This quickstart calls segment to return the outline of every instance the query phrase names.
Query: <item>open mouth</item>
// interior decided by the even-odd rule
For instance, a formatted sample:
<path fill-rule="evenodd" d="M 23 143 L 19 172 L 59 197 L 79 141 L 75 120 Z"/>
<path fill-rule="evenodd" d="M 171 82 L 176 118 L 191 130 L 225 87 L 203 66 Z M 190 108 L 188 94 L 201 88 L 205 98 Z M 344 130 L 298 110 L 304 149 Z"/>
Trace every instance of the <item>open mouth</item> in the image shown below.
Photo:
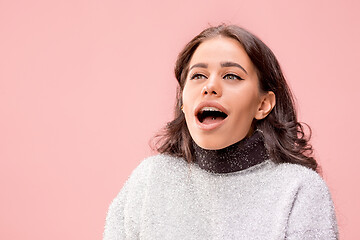
<path fill-rule="evenodd" d="M 219 109 L 215 107 L 204 107 L 200 109 L 196 115 L 200 123 L 207 124 L 211 124 L 220 122 L 224 120 L 228 115 Z"/>

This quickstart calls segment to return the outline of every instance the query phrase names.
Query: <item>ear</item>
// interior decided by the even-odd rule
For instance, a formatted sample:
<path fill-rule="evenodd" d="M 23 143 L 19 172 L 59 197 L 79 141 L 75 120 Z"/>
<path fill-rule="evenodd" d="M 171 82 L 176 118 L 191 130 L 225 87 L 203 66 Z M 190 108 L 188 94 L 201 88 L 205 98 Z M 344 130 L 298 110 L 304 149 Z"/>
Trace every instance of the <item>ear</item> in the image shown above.
<path fill-rule="evenodd" d="M 255 118 L 258 120 L 265 118 L 271 111 L 274 107 L 276 103 L 276 99 L 275 95 L 272 91 L 268 91 L 268 92 L 261 96 L 261 102 L 259 103 L 257 111 L 255 115 Z"/>

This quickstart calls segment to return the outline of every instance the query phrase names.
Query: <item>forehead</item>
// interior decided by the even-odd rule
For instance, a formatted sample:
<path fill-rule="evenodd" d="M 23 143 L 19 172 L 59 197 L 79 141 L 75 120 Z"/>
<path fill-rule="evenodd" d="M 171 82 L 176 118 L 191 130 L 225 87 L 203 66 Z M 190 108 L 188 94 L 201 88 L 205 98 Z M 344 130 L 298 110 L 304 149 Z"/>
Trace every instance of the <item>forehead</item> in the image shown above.
<path fill-rule="evenodd" d="M 246 52 L 242 46 L 237 40 L 227 37 L 218 36 L 218 37 L 213 38 L 206 40 L 200 44 L 194 53 L 192 57 L 190 62 L 190 66 L 197 63 L 218 64 L 220 62 L 230 61 L 238 63 L 246 67 L 252 67 L 251 61 Z"/>

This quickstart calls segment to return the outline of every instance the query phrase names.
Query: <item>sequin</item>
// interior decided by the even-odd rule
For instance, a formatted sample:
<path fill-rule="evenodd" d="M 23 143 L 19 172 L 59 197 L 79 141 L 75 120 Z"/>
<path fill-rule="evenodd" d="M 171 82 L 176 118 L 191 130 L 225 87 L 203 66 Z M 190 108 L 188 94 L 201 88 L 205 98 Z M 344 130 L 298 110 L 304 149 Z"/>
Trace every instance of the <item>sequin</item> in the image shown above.
<path fill-rule="evenodd" d="M 275 163 L 270 159 L 257 163 L 252 161 L 250 165 L 241 164 L 243 170 L 224 173 L 215 173 L 202 168 L 196 163 L 187 163 L 185 159 L 162 154 L 144 159 L 133 172 L 111 204 L 108 210 L 103 238 L 105 240 L 136 239 L 148 240 L 163 239 L 199 240 L 248 239 L 269 240 L 289 239 L 314 240 L 319 239 L 334 240 L 338 239 L 338 230 L 334 207 L 329 190 L 321 177 L 314 171 L 298 164 L 282 163 Z M 239 166 L 238 162 L 228 166 Z"/>
<path fill-rule="evenodd" d="M 240 141 L 225 148 L 217 150 L 210 150 L 204 149 L 199 146 L 193 141 L 193 146 L 195 153 L 195 161 L 201 168 L 214 173 L 227 173 L 239 171 L 243 170 L 258 164 L 270 158 L 264 143 L 264 138 L 262 134 L 258 129 L 249 137 L 245 138 Z"/>

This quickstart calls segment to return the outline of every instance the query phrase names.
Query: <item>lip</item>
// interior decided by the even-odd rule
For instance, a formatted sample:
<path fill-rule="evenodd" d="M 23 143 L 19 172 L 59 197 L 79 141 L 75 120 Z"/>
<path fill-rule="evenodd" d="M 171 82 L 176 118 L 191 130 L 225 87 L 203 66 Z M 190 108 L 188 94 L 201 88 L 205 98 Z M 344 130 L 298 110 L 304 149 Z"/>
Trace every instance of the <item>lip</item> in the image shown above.
<path fill-rule="evenodd" d="M 205 124 L 201 123 L 197 117 L 197 113 L 204 107 L 213 107 L 217 108 L 227 115 L 229 115 L 227 109 L 220 104 L 220 103 L 213 101 L 203 101 L 205 102 L 201 102 L 195 109 L 194 113 L 196 121 L 196 123 L 201 130 L 205 130 L 208 131 L 213 130 L 217 128 L 221 125 L 224 124 L 227 119 L 228 118 L 226 118 L 220 122 L 211 124 Z"/>

